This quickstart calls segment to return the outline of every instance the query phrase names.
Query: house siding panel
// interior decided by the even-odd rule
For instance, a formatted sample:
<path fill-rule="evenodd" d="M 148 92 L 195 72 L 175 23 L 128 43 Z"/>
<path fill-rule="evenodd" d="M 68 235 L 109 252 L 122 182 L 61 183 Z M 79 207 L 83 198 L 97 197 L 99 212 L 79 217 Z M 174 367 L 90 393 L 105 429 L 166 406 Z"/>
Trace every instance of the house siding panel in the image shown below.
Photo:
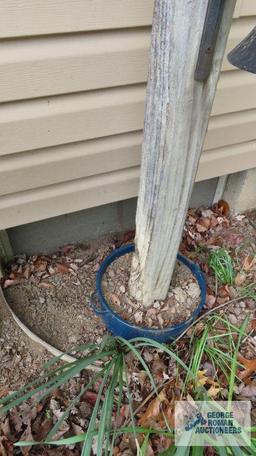
<path fill-rule="evenodd" d="M 138 190 L 139 170 L 145 102 L 145 95 L 153 2 L 149 0 L 54 0 L 0 0 L 0 30 L 1 48 L 0 71 L 0 229 L 6 228 L 135 196 Z M 256 78 L 252 75 L 238 70 L 231 66 L 225 57 L 203 152 L 196 180 L 202 180 L 256 166 Z M 233 24 L 227 46 L 227 53 L 254 27 L 256 11 L 253 1 L 239 0 L 235 11 Z"/>

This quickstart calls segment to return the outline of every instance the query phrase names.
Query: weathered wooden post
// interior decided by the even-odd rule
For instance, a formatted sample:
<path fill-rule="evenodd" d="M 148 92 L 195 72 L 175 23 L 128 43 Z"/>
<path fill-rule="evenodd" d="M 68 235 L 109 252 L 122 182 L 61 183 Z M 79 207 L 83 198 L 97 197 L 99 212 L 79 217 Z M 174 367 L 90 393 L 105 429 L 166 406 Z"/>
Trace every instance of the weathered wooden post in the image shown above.
<path fill-rule="evenodd" d="M 149 306 L 156 299 L 160 300 L 166 297 L 170 283 L 182 233 L 186 213 L 194 182 L 211 110 L 236 0 L 155 0 L 149 76 L 148 83 L 140 186 L 136 222 L 136 250 L 133 258 L 130 282 L 130 291 L 133 296 L 142 301 L 144 306 Z"/>

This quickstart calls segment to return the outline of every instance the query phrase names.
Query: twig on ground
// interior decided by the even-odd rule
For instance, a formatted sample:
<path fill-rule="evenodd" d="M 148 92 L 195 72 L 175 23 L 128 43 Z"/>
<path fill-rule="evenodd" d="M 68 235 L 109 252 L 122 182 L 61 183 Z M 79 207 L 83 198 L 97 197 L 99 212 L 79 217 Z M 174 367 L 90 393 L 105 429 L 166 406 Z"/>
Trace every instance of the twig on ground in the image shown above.
<path fill-rule="evenodd" d="M 256 225 L 253 220 L 251 220 L 247 215 L 247 218 L 249 222 L 250 225 L 255 229 L 256 229 Z"/>
<path fill-rule="evenodd" d="M 211 314 L 220 309 L 226 307 L 231 304 L 245 298 L 242 296 L 239 297 L 235 298 L 214 308 L 209 310 L 189 325 L 189 327 L 181 333 L 181 335 L 175 339 L 175 343 L 176 342 L 182 338 L 187 332 L 189 329 L 205 318 L 210 314 Z"/>

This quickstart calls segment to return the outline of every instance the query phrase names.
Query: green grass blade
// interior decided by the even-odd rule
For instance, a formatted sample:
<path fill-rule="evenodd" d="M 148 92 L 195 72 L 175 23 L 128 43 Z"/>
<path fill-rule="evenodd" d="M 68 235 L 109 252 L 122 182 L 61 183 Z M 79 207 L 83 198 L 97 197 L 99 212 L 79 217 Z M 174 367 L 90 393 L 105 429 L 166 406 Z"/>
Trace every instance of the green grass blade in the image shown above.
<path fill-rule="evenodd" d="M 232 361 L 231 366 L 230 381 L 229 385 L 228 398 L 228 402 L 232 401 L 235 386 L 236 370 L 237 372 L 238 363 L 237 359 L 238 353 L 242 339 L 245 333 L 246 328 L 248 324 L 249 318 L 247 317 L 244 321 L 239 331 L 239 334 L 237 344 L 234 352 Z"/>
<path fill-rule="evenodd" d="M 191 450 L 191 456 L 203 456 L 204 454 L 204 448 L 202 447 L 192 447 Z"/>
<path fill-rule="evenodd" d="M 88 432 L 78 435 L 66 438 L 60 439 L 58 441 L 54 440 L 45 442 L 39 441 L 40 442 L 34 441 L 23 441 L 15 443 L 14 446 L 18 446 L 22 447 L 40 445 L 44 444 L 47 445 L 52 445 L 56 446 L 65 445 L 70 445 L 83 442 L 90 436 L 94 437 L 98 435 L 98 430 Z M 152 435 L 150 434 L 163 435 L 169 437 L 170 435 L 169 431 L 165 430 L 160 430 L 148 428 L 132 426 L 125 427 L 118 428 L 118 432 L 122 434 L 125 433 L 132 433 L 134 432 L 143 434 L 147 434 Z M 111 430 L 105 432 L 111 435 L 116 431 Z"/>
<path fill-rule="evenodd" d="M 201 338 L 197 341 L 196 342 L 193 361 L 191 369 L 195 376 L 197 376 L 197 373 L 200 367 L 200 366 L 204 352 L 207 341 L 208 333 L 208 328 L 206 327 Z"/>
<path fill-rule="evenodd" d="M 229 453 L 228 452 L 226 448 L 224 447 L 217 447 L 216 446 L 215 451 L 217 451 L 218 455 L 221 456 L 228 456 Z"/>
<path fill-rule="evenodd" d="M 117 407 L 116 416 L 119 416 L 120 414 L 122 404 L 123 392 L 124 381 L 123 378 L 123 371 L 124 367 L 123 362 L 123 357 L 121 357 L 121 364 L 119 372 L 119 389 L 118 396 Z M 118 433 L 116 427 L 117 426 L 115 426 L 112 439 L 111 448 L 111 455 L 113 452 L 113 450 L 116 438 Z"/>
<path fill-rule="evenodd" d="M 83 344 L 76 347 L 66 352 L 64 352 L 60 355 L 56 356 L 52 358 L 43 365 L 42 368 L 43 370 L 47 370 L 53 366 L 55 364 L 60 361 L 62 361 L 63 356 L 68 355 L 72 355 L 76 353 L 80 353 L 85 351 L 85 350 L 89 351 L 93 351 L 95 348 L 95 350 L 99 348 L 97 344 L 93 343 L 89 343 L 87 344 Z"/>
<path fill-rule="evenodd" d="M 146 456 L 148 448 L 149 438 L 149 434 L 145 434 L 147 435 L 145 437 L 142 445 L 138 453 L 140 454 L 137 456 Z"/>
<path fill-rule="evenodd" d="M 90 456 L 91 454 L 91 449 L 93 437 L 92 431 L 96 430 L 95 429 L 97 416 L 98 414 L 100 403 L 103 391 L 104 388 L 111 370 L 115 362 L 115 358 L 113 358 L 111 362 L 109 364 L 104 375 L 102 382 L 100 386 L 97 398 L 89 424 L 86 435 L 82 451 L 81 456 Z"/>
<path fill-rule="evenodd" d="M 190 447 L 177 447 L 177 448 L 174 454 L 176 455 L 174 456 L 189 456 L 190 451 Z"/>
<path fill-rule="evenodd" d="M 174 352 L 169 349 L 167 345 L 158 342 L 147 338 L 143 338 L 139 337 L 141 338 L 135 338 L 131 340 L 130 339 L 130 343 L 134 344 L 138 342 L 141 343 L 137 346 L 146 347 L 157 348 L 161 350 L 167 354 L 175 361 L 186 371 L 188 371 L 188 367 L 187 366 Z"/>
<path fill-rule="evenodd" d="M 44 441 L 46 443 L 53 438 L 53 437 L 58 431 L 60 427 L 64 421 L 69 415 L 69 414 L 72 409 L 80 400 L 87 390 L 89 390 L 96 381 L 103 376 L 104 373 L 107 368 L 107 366 L 101 370 L 101 371 L 94 375 L 92 379 L 86 386 L 82 387 L 80 392 L 70 403 L 66 410 L 55 424 L 49 433 Z"/>
<path fill-rule="evenodd" d="M 46 378 L 53 377 L 61 372 L 66 369 L 66 365 L 58 368 L 48 373 L 46 373 L 35 380 L 25 385 L 18 390 L 5 397 L 1 399 L 0 400 L 0 405 L 5 405 L 3 404 L 9 403 L 20 395 L 26 392 L 35 386 L 41 383 Z M 74 364 L 75 366 L 75 361 L 74 363 L 70 364 L 69 365 L 70 369 Z"/>
<path fill-rule="evenodd" d="M 47 396 L 50 392 L 54 390 L 59 386 L 65 383 L 84 369 L 98 360 L 104 358 L 113 354 L 113 352 L 106 352 L 102 353 L 99 353 L 87 358 L 79 360 L 75 363 L 74 367 L 70 367 L 68 364 L 66 371 L 57 377 L 55 377 L 51 380 L 33 390 L 28 392 L 21 397 L 12 401 L 0 409 L 0 415 L 10 410 L 10 409 L 19 405 L 26 400 L 40 393 L 40 400 Z"/>
<path fill-rule="evenodd" d="M 119 379 L 119 371 L 122 363 L 121 354 L 116 359 L 110 383 L 106 392 L 105 399 L 103 405 L 102 410 L 99 427 L 99 431 L 97 441 L 97 456 L 102 456 L 105 433 L 110 430 L 111 421 L 113 408 L 114 398 L 114 391 Z M 110 442 L 106 446 L 107 448 Z M 109 439 L 109 436 L 106 438 Z"/>

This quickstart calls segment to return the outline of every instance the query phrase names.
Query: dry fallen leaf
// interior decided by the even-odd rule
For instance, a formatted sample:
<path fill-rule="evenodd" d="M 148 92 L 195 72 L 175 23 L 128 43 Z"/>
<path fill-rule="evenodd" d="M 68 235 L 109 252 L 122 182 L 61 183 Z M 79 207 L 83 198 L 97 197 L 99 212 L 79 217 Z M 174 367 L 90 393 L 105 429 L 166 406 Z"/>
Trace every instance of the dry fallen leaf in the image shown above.
<path fill-rule="evenodd" d="M 228 215 L 230 211 L 230 207 L 228 203 L 225 200 L 221 199 L 223 200 L 219 200 L 217 204 L 217 208 L 220 213 L 225 216 L 227 216 Z"/>
<path fill-rule="evenodd" d="M 34 440 L 31 429 L 31 423 L 29 422 L 25 430 L 21 436 L 20 439 L 20 441 L 32 441 Z M 32 447 L 30 446 L 26 446 L 28 447 L 21 447 L 21 451 L 23 455 L 24 456 L 28 456 Z"/>
<path fill-rule="evenodd" d="M 52 283 L 46 282 L 40 282 L 38 286 L 41 288 L 47 288 L 45 289 L 50 288 L 48 289 L 53 288 L 54 288 L 54 285 Z"/>
<path fill-rule="evenodd" d="M 199 223 L 197 223 L 196 226 L 197 231 L 200 233 L 206 232 L 208 229 L 209 228 Z"/>
<path fill-rule="evenodd" d="M 229 287 L 226 285 L 224 285 L 220 287 L 218 292 L 219 296 L 219 297 L 223 298 L 228 297 L 230 296 Z"/>
<path fill-rule="evenodd" d="M 37 260 L 34 264 L 34 269 L 35 267 L 36 272 L 45 272 L 47 267 L 47 262 L 46 260 L 38 259 Z"/>
<path fill-rule="evenodd" d="M 236 286 L 240 286 L 244 283 L 246 279 L 246 275 L 242 273 L 238 273 L 235 278 L 235 284 Z"/>
<path fill-rule="evenodd" d="M 199 224 L 207 228 L 208 230 L 211 226 L 211 219 L 208 217 L 201 217 L 199 220 Z"/>
<path fill-rule="evenodd" d="M 206 294 L 206 307 L 210 309 L 213 307 L 216 301 L 216 297 L 215 296 L 210 294 Z"/>
<path fill-rule="evenodd" d="M 244 260 L 243 263 L 243 268 L 245 271 L 249 271 L 254 265 L 256 261 L 256 255 L 252 256 L 254 255 L 247 255 Z"/>
<path fill-rule="evenodd" d="M 256 358 L 249 360 L 240 355 L 238 356 L 238 360 L 245 368 L 245 370 L 241 371 L 239 374 L 240 379 L 245 379 L 249 377 L 256 372 Z"/>
<path fill-rule="evenodd" d="M 205 375 L 207 371 L 206 369 L 204 370 L 200 370 L 197 372 L 196 387 L 204 386 L 207 382 L 208 379 L 206 375 Z"/>
<path fill-rule="evenodd" d="M 37 432 L 34 432 L 34 428 L 33 430 L 34 438 L 36 441 L 40 441 L 46 438 L 47 434 L 48 434 L 53 426 L 53 423 L 51 419 L 45 418 L 40 424 L 40 425 L 38 428 Z"/>
<path fill-rule="evenodd" d="M 147 408 L 145 413 L 141 416 L 138 422 L 139 426 L 146 426 L 149 420 L 153 418 L 157 418 L 160 412 L 160 406 L 162 402 L 166 400 L 166 396 L 164 391 L 161 391 L 155 399 L 151 402 Z"/>
<path fill-rule="evenodd" d="M 207 394 L 212 398 L 216 398 L 221 390 L 220 386 L 219 385 L 216 381 L 214 381 L 212 377 L 205 375 L 208 373 L 208 369 L 203 369 L 205 370 L 199 370 L 197 373 L 196 387 L 205 386 L 209 386 L 211 387 L 207 390 Z"/>
<path fill-rule="evenodd" d="M 61 273 L 66 274 L 64 273 L 69 273 L 70 271 L 70 269 L 68 265 L 61 263 L 57 263 L 56 267 L 58 272 Z"/>
<path fill-rule="evenodd" d="M 218 305 L 220 305 L 224 304 L 229 301 L 229 297 L 227 296 L 223 298 L 219 297 L 218 296 L 217 301 Z"/>
<path fill-rule="evenodd" d="M 256 319 L 252 319 L 249 324 L 250 329 L 251 331 L 255 331 L 256 329 Z"/>
<path fill-rule="evenodd" d="M 8 279 L 4 280 L 4 283 L 3 288 L 7 288 L 11 286 L 15 285 L 20 282 L 19 279 L 10 279 L 6 278 Z"/>
<path fill-rule="evenodd" d="M 7 453 L 6 448 L 5 450 L 4 442 L 8 440 L 4 437 L 0 437 L 0 455 L 3 456 L 10 456 Z"/>
<path fill-rule="evenodd" d="M 8 395 L 10 390 L 8 388 L 4 388 L 0 390 L 0 399 Z"/>
<path fill-rule="evenodd" d="M 98 395 L 96 395 L 98 394 L 92 391 L 88 391 L 82 396 L 82 400 L 85 401 L 90 404 L 94 406 L 97 400 Z"/>
<path fill-rule="evenodd" d="M 256 398 L 256 382 L 253 383 L 245 386 L 244 386 L 241 391 L 241 395 L 248 398 L 253 399 L 251 398 Z"/>
<path fill-rule="evenodd" d="M 211 228 L 213 228 L 217 226 L 218 224 L 218 222 L 217 218 L 213 215 L 212 215 L 210 220 L 211 226 Z"/>
<path fill-rule="evenodd" d="M 213 399 L 217 397 L 221 390 L 220 386 L 215 382 L 209 389 L 207 392 L 209 396 Z"/>
<path fill-rule="evenodd" d="M 127 232 L 123 235 L 123 237 L 122 242 L 124 243 L 129 242 L 133 240 L 135 236 L 135 230 L 131 230 Z"/>

